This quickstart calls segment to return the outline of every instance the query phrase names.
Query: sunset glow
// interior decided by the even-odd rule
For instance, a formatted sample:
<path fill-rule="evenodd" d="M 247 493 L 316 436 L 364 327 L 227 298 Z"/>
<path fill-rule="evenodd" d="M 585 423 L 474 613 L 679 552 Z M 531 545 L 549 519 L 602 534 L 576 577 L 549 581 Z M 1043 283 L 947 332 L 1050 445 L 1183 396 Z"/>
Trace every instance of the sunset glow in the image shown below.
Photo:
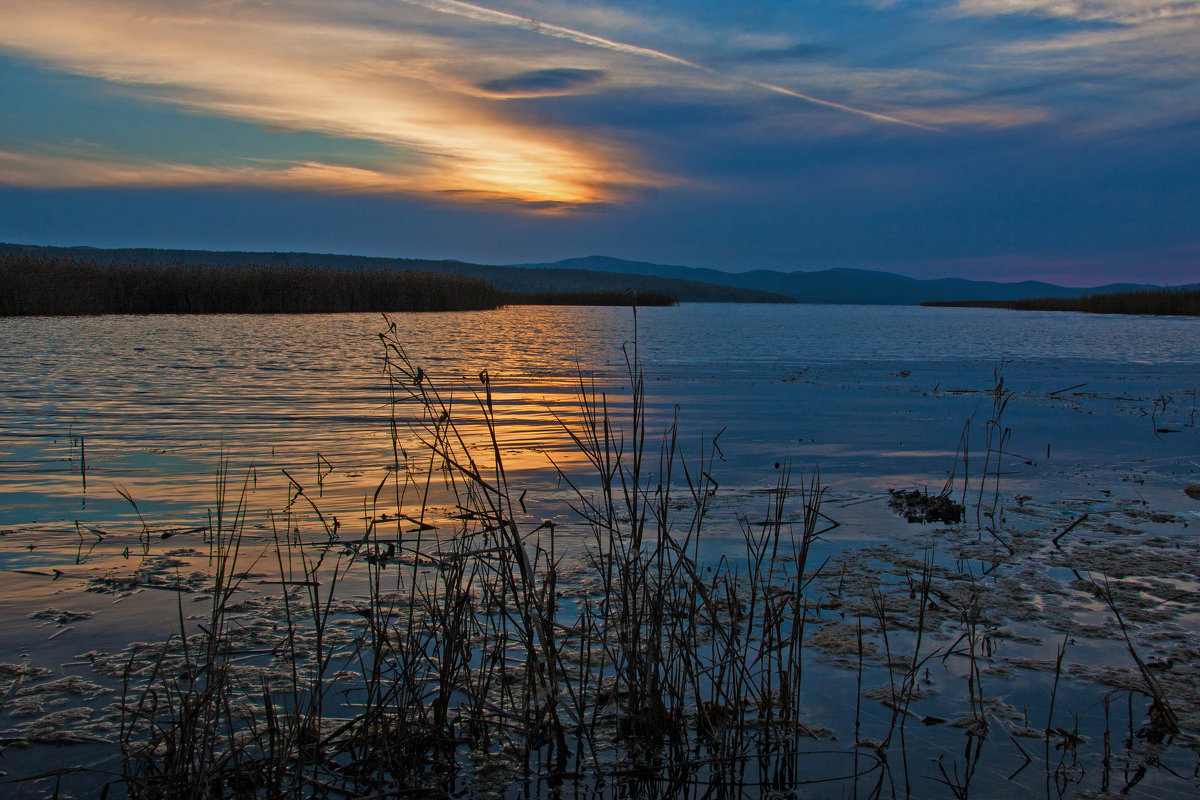
<path fill-rule="evenodd" d="M 704 2 L 685 13 L 667 4 L 541 0 L 360 0 L 332 5 L 311 0 L 46 0 L 36 3 L 0 0 L 0 180 L 0 239 L 16 242 L 113 245 L 153 243 L 172 246 L 306 249 L 498 262 L 549 261 L 591 253 L 723 269 L 880 268 L 917 276 L 1041 277 L 1070 263 L 1076 285 L 1140 276 L 1176 283 L 1194 272 L 1200 172 L 1194 141 L 1199 95 L 1200 6 L 1175 0 L 942 0 L 938 2 L 769 4 L 742 11 Z M 111 192 L 99 207 L 119 202 L 122 214 L 57 213 L 82 193 Z"/>
<path fill-rule="evenodd" d="M 0 797 L 401 798 L 890 798 L 1192 798 L 1200 796 L 1200 536 L 1200 229 L 1200 0 L 0 0 L 0 577 L 0 773 Z"/>
<path fill-rule="evenodd" d="M 634 159 L 615 146 L 589 143 L 563 132 L 506 119 L 487 103 L 456 88 L 437 62 L 452 58 L 444 37 L 394 30 L 380 31 L 349 23 L 327 23 L 299 14 L 277 15 L 272 11 L 239 15 L 186 14 L 163 16 L 149 13 L 155 4 L 90 2 L 84 14 L 79 3 L 48 2 L 5 9 L 6 24 L 0 34 L 0 46 L 53 67 L 117 84 L 146 98 L 203 113 L 291 130 L 309 130 L 337 138 L 378 141 L 394 151 L 395 159 L 370 170 L 334 162 L 227 165 L 218 167 L 150 162 L 91 154 L 30 155 L 28 163 L 6 157 L 0 181 L 30 186 L 156 186 L 224 184 L 361 192 L 393 192 L 507 199 L 530 203 L 582 204 L 614 200 L 622 189 L 656 182 L 633 172 Z"/>

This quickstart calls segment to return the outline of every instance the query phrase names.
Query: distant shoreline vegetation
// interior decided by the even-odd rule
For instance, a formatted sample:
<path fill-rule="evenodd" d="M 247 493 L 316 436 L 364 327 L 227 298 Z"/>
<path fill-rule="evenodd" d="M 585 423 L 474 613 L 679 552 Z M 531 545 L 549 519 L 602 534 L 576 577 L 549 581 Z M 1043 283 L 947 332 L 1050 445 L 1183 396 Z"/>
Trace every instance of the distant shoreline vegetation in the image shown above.
<path fill-rule="evenodd" d="M 489 310 L 505 305 L 629 305 L 633 298 L 629 292 L 501 292 L 485 281 L 468 276 L 412 270 L 349 270 L 287 265 L 203 266 L 188 265 L 106 264 L 80 259 L 12 255 L 0 257 L 0 316 L 77 316 L 115 314 L 273 314 Z M 674 305 L 674 298 L 660 292 L 638 293 L 638 305 Z"/>
<path fill-rule="evenodd" d="M 940 307 L 969 307 L 1040 311 L 1072 311 L 1089 313 L 1170 316 L 1200 316 L 1200 287 L 1125 291 L 1093 294 L 1074 298 L 1046 297 L 993 301 L 925 301 L 921 306 Z"/>

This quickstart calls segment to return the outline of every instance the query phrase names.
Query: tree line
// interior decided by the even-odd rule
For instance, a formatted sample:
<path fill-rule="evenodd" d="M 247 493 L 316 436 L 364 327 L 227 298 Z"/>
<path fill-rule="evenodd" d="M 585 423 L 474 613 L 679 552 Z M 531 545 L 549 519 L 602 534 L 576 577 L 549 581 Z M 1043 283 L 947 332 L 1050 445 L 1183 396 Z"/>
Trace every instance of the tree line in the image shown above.
<path fill-rule="evenodd" d="M 1052 311 L 1071 311 L 1106 314 L 1200 316 L 1200 287 L 1169 288 L 1125 291 L 1092 294 L 1072 298 L 1046 297 L 999 301 L 934 301 L 921 303 L 925 306 L 1003 308 L 1017 310 Z"/>
<path fill-rule="evenodd" d="M 13 254 L 0 257 L 0 316 L 129 314 L 312 313 L 455 311 L 493 309 L 502 305 L 531 304 L 629 305 L 633 296 L 620 292 L 500 292 L 486 281 L 469 276 L 416 270 L 335 269 L 307 266 L 255 264 L 228 266 L 129 263 L 105 264 L 85 259 Z M 675 301 L 663 292 L 637 297 L 638 305 L 670 305 Z"/>

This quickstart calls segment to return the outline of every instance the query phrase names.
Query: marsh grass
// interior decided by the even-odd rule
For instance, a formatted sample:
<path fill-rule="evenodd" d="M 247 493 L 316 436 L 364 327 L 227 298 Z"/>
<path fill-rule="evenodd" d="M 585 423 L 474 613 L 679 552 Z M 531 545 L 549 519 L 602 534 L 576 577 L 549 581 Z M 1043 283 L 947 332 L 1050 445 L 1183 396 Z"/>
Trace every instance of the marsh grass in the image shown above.
<path fill-rule="evenodd" d="M 368 269 L 342 269 L 281 265 L 205 266 L 188 265 L 104 264 L 87 260 L 12 254 L 0 257 L 0 316 L 132 314 L 263 314 L 490 310 L 506 304 L 597 305 L 630 305 L 630 293 L 617 291 L 501 293 L 484 280 L 467 276 L 425 271 Z M 661 292 L 648 292 L 638 301 L 645 305 L 674 305 L 674 299 Z"/>
<path fill-rule="evenodd" d="M 692 462 L 682 456 L 675 423 L 655 437 L 646 428 L 644 385 L 634 343 L 627 348 L 628 395 L 616 405 L 580 377 L 580 407 L 559 422 L 591 467 L 583 474 L 559 470 L 584 533 L 565 540 L 555 520 L 539 518 L 507 478 L 488 373 L 463 396 L 408 359 L 395 322 L 380 336 L 392 397 L 395 464 L 364 507 L 365 530 L 355 539 L 320 513 L 319 501 L 293 478 L 289 504 L 273 521 L 280 621 L 271 647 L 247 647 L 237 611 L 240 583 L 263 563 L 244 564 L 245 500 L 227 503 L 225 471 L 209 533 L 214 584 L 206 620 L 191 627 L 180 608 L 180 633 L 126 669 L 120 740 L 125 757 L 122 784 L 131 797 L 374 797 L 480 788 L 489 778 L 551 787 L 569 782 L 636 781 L 655 797 L 804 785 L 816 728 L 804 720 L 803 657 L 812 546 L 829 527 L 818 478 L 793 486 L 789 467 L 782 470 L 764 513 L 741 518 L 742 555 L 703 565 L 697 553 L 714 494 L 715 441 Z M 587 592 L 561 592 L 558 575 L 572 546 Z M 843 778 L 853 779 L 878 768 L 879 758 L 863 752 Z M 318 520 L 321 535 L 305 544 L 299 533 L 299 517 Z M 344 601 L 339 596 L 351 571 L 367 574 Z M 432 500 L 450 497 L 450 513 Z"/>
<path fill-rule="evenodd" d="M 308 313 L 390 311 L 471 310 L 497 307 L 497 292 L 486 282 L 468 277 L 425 272 L 399 271 L 354 271 L 292 266 L 248 266 L 230 267 L 166 266 L 139 264 L 103 265 L 92 261 L 11 255 L 0 258 L 0 315 L 179 314 L 242 313 Z"/>
<path fill-rule="evenodd" d="M 1200 287 L 1178 287 L 1089 294 L 1072 298 L 1043 297 L 1001 301 L 932 301 L 921 304 L 926 306 L 1000 308 L 1015 310 L 1048 311 L 1073 311 L 1090 313 L 1170 316 L 1200 316 Z"/>

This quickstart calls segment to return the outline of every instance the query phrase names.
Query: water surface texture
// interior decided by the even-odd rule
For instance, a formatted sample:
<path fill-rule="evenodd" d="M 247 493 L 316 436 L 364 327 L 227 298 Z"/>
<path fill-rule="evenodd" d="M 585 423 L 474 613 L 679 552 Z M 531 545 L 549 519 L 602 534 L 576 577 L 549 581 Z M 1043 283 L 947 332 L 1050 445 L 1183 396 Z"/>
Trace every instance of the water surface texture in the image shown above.
<path fill-rule="evenodd" d="M 1012 404 L 1011 415 L 1038 409 L 1025 425 L 1014 425 L 1014 450 L 1085 459 L 1087 463 L 1117 463 L 1135 441 L 1157 458 L 1195 451 L 1154 434 L 1149 416 L 1191 415 L 1200 377 L 1200 326 L 1193 320 L 907 307 L 696 305 L 638 310 L 636 346 L 649 383 L 647 400 L 662 421 L 679 405 L 686 428 L 747 443 L 729 456 L 767 461 L 792 456 L 830 470 L 901 472 L 924 451 L 953 451 L 966 421 L 998 374 L 1029 402 Z M 333 467 L 332 485 L 391 460 L 379 335 L 385 324 L 377 315 L 195 316 L 6 319 L 0 327 L 0 457 L 3 461 L 0 525 L 124 513 L 127 503 L 111 489 L 117 485 L 158 513 L 180 513 L 209 500 L 209 480 L 222 453 L 237 464 L 317 470 L 318 454 Z M 488 369 L 508 428 L 503 435 L 524 468 L 546 466 L 532 451 L 565 445 L 551 411 L 573 404 L 580 375 L 621 387 L 636 331 L 630 309 L 523 307 L 490 312 L 409 315 L 396 320 L 411 357 L 433 376 L 474 380 Z M 1082 410 L 1059 420 L 1045 410 Z"/>
<path fill-rule="evenodd" d="M 5 751 L 10 776 L 93 762 L 114 770 L 119 666 L 138 663 L 137 641 L 158 641 L 197 621 L 213 568 L 210 536 L 216 517 L 244 501 L 246 538 L 267 555 L 248 566 L 238 608 L 252 653 L 273 653 L 278 607 L 271 594 L 280 541 L 310 542 L 378 567 L 431 525 L 435 539 L 464 520 L 446 459 L 432 458 L 406 423 L 423 419 L 408 390 L 437 390 L 463 435 L 462 450 L 486 465 L 502 459 L 519 523 L 559 534 L 562 614 L 583 606 L 596 590 L 587 575 L 592 536 L 575 511 L 596 477 L 564 427 L 579 432 L 581 388 L 606 403 L 628 451 L 631 362 L 645 370 L 647 487 L 659 481 L 660 434 L 675 421 L 688 481 L 704 481 L 708 516 L 693 543 L 700 564 L 742 564 L 748 532 L 771 514 L 772 497 L 799 503 L 799 486 L 822 485 L 822 532 L 792 583 L 769 590 L 804 598 L 804 733 L 821 755 L 794 767 L 828 783 L 792 787 L 800 797 L 986 797 L 1017 790 L 1050 796 L 1194 797 L 1200 724 L 1200 580 L 1196 573 L 1200 504 L 1183 490 L 1200 479 L 1200 324 L 1196 320 L 907 307 L 710 305 L 644 309 L 531 307 L 394 317 L 395 337 L 420 373 L 398 392 L 383 376 L 383 318 L 375 315 L 42 318 L 0 319 L 0 644 L 0 688 L 15 700 L 0 708 L 0 729 L 32 749 Z M 889 506 L 890 490 L 947 496 L 964 507 L 960 523 L 912 523 Z M 546 786 L 478 784 L 463 776 L 455 792 L 535 796 Z M 1165 743 L 1147 707 L 1163 695 L 1179 727 Z M 348 632 L 363 621 L 350 603 L 334 613 Z M 763 772 L 730 796 L 762 796 Z M 368 589 L 349 567 L 343 578 L 352 599 Z M 395 550 L 374 539 L 384 523 L 396 526 Z M 32 797 L 51 794 L 48 782 L 13 784 Z M 697 797 L 715 772 L 684 780 Z M 782 531 L 794 538 L 803 520 L 787 512 Z M 494 449 L 482 407 L 494 408 Z M 687 491 L 669 507 L 687 516 Z M 634 791 L 614 782 L 596 796 Z"/>

